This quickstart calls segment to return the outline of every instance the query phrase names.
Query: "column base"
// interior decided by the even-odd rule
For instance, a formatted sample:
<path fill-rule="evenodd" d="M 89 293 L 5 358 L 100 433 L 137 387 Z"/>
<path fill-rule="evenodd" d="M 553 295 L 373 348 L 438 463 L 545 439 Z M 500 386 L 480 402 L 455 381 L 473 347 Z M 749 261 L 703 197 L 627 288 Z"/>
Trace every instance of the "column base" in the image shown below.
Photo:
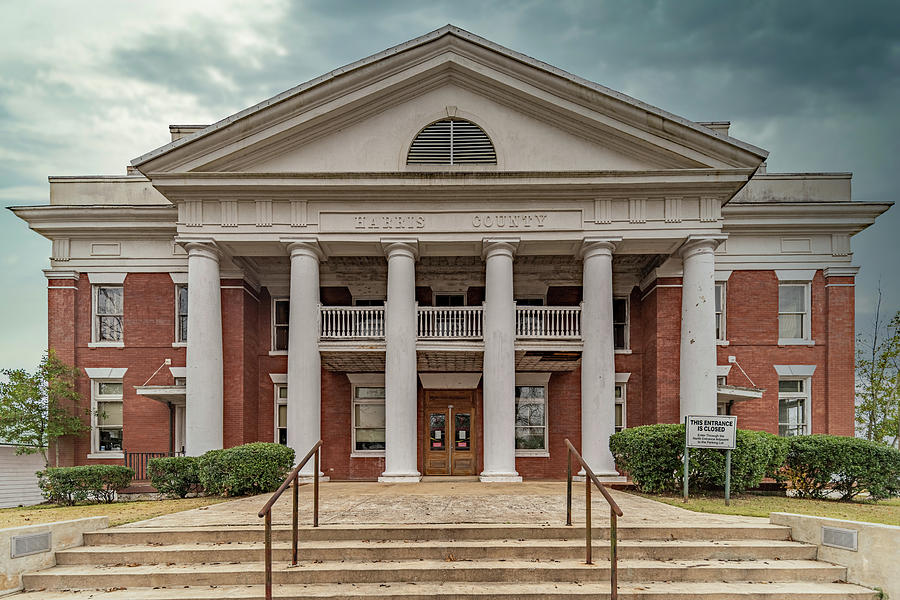
<path fill-rule="evenodd" d="M 299 482 L 303 484 L 313 483 L 315 478 L 311 475 L 301 474 L 300 473 L 298 477 Z M 330 477 L 320 474 L 318 479 L 320 483 L 326 482 L 330 481 Z"/>
<path fill-rule="evenodd" d="M 516 472 L 514 471 L 509 473 L 495 472 L 483 472 L 479 477 L 480 482 L 491 483 L 520 483 L 523 481 L 521 476 Z"/>
<path fill-rule="evenodd" d="M 378 477 L 378 483 L 419 483 L 421 479 L 421 474 L 418 472 L 413 472 L 411 473 L 384 473 Z"/>

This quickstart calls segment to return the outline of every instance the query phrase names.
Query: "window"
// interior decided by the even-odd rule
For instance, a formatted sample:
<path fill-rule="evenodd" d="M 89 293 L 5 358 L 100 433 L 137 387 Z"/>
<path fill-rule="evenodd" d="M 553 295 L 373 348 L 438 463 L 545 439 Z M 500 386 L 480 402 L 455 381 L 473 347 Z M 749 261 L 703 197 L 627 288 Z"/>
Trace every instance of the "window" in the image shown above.
<path fill-rule="evenodd" d="M 272 351 L 288 351 L 288 345 L 289 307 L 289 299 L 274 299 L 272 306 L 272 325 L 273 329 L 272 334 Z"/>
<path fill-rule="evenodd" d="M 623 350 L 628 349 L 629 345 L 629 303 L 627 298 L 613 298 L 613 320 L 614 348 L 617 350 Z"/>
<path fill-rule="evenodd" d="M 725 323 L 725 316 L 726 284 L 724 282 L 715 284 L 715 316 L 716 340 L 722 341 L 726 340 Z"/>
<path fill-rule="evenodd" d="M 385 305 L 384 299 L 361 298 L 353 300 L 353 304 L 358 306 L 381 307 Z"/>
<path fill-rule="evenodd" d="M 275 439 L 276 443 L 287 445 L 287 385 L 275 385 Z"/>
<path fill-rule="evenodd" d="M 379 385 L 354 385 L 352 406 L 353 448 L 353 453 L 370 453 L 378 455 L 383 455 L 385 448 L 385 390 L 383 383 Z"/>
<path fill-rule="evenodd" d="M 809 434 L 809 379 L 779 379 L 779 435 L 786 437 Z"/>
<path fill-rule="evenodd" d="M 123 448 L 123 384 L 121 380 L 113 381 L 93 380 L 92 385 L 92 439 L 94 452 L 122 452 Z"/>
<path fill-rule="evenodd" d="M 462 293 L 435 293 L 433 299 L 435 307 L 457 307 L 466 305 L 466 294 Z"/>
<path fill-rule="evenodd" d="M 617 383 L 615 386 L 615 432 L 622 431 L 626 426 L 626 401 L 625 384 Z"/>
<path fill-rule="evenodd" d="M 809 284 L 803 283 L 779 283 L 779 311 L 778 315 L 779 327 L 779 341 L 784 341 L 810 340 L 809 296 L 810 292 Z"/>
<path fill-rule="evenodd" d="M 520 373 L 516 375 L 515 396 L 515 442 L 516 456 L 547 456 L 549 448 L 547 436 L 548 432 L 547 411 L 549 373 Z"/>
<path fill-rule="evenodd" d="M 187 342 L 187 334 L 188 294 L 187 285 L 175 285 L 176 298 L 175 302 L 176 310 L 176 330 L 175 341 L 179 343 L 183 343 Z"/>
<path fill-rule="evenodd" d="M 101 342 L 114 343 L 123 341 L 123 286 L 96 285 L 93 289 L 94 293 L 93 303 L 94 313 L 93 338 L 95 342 Z"/>
<path fill-rule="evenodd" d="M 464 120 L 451 118 L 437 121 L 428 125 L 417 134 L 410 147 L 406 164 L 415 165 L 497 164 L 496 152 L 490 139 L 482 129 L 473 123 Z"/>

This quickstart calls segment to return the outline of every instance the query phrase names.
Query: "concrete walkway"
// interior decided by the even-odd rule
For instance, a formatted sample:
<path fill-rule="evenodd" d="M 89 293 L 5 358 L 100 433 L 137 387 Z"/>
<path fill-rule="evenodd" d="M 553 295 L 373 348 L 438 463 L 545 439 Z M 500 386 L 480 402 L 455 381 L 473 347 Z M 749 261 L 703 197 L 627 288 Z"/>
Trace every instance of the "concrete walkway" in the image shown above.
<path fill-rule="evenodd" d="M 438 524 L 473 523 L 554 525 L 565 524 L 566 482 L 528 482 L 513 484 L 487 484 L 473 481 L 443 482 L 396 484 L 329 482 L 320 484 L 320 524 Z M 262 526 L 262 520 L 256 515 L 270 496 L 265 495 L 242 498 L 220 504 L 162 516 L 121 526 L 125 528 L 166 528 L 244 526 Z M 768 519 L 692 512 L 620 491 L 611 492 L 624 513 L 619 525 L 691 524 L 722 525 L 768 523 Z M 595 488 L 592 492 L 593 523 L 599 527 L 609 522 L 609 505 Z M 291 492 L 287 489 L 275 506 L 273 524 L 290 525 Z M 305 525 L 312 522 L 312 485 L 300 487 L 300 522 Z M 573 521 L 584 524 L 584 483 L 573 484 Z"/>

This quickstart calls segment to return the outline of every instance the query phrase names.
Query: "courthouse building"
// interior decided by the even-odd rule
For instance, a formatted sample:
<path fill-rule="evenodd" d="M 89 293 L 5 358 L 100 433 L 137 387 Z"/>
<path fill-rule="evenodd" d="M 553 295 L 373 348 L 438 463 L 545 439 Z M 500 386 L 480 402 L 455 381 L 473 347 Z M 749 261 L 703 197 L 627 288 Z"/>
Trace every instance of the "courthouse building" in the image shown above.
<path fill-rule="evenodd" d="M 890 204 L 851 201 L 850 173 L 766 173 L 766 151 L 729 135 L 729 123 L 690 121 L 449 26 L 309 81 L 211 125 L 170 125 L 172 142 L 133 160 L 125 176 L 50 177 L 50 205 L 12 208 L 30 227 L 53 242 L 48 279 L 49 348 L 84 372 L 79 388 L 91 414 L 91 434 L 62 442 L 61 464 L 121 462 L 125 457 L 184 450 L 189 455 L 259 440 L 287 443 L 301 455 L 322 438 L 322 472 L 331 478 L 418 481 L 421 475 L 477 475 L 486 481 L 565 477 L 565 437 L 575 442 L 598 475 L 616 476 L 607 441 L 620 428 L 678 421 L 686 414 L 736 414 L 740 427 L 785 434 L 854 432 L 854 277 L 850 238 L 872 223 Z"/>

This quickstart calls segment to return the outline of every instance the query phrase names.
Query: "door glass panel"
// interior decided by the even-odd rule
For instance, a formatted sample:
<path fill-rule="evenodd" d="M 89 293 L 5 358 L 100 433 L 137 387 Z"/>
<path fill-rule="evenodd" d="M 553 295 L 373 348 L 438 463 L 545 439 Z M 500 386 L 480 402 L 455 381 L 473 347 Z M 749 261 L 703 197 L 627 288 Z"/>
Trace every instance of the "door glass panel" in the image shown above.
<path fill-rule="evenodd" d="M 459 412 L 455 414 L 455 450 L 462 451 L 467 451 L 471 450 L 470 428 L 471 418 L 471 414 Z"/>
<path fill-rule="evenodd" d="M 443 413 L 431 413 L 429 416 L 429 426 L 430 436 L 429 447 L 431 450 L 440 451 L 446 449 L 446 415 Z"/>

